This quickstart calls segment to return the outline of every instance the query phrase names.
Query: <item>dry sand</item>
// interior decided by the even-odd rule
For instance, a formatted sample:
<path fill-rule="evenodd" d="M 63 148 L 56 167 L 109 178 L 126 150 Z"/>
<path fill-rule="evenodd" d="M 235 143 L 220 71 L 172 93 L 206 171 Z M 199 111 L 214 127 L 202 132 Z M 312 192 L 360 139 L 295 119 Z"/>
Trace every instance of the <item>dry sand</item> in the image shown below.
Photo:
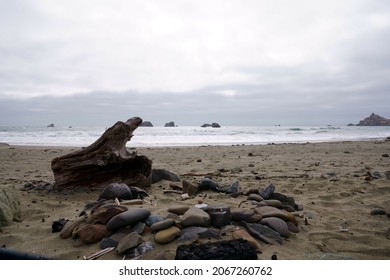
<path fill-rule="evenodd" d="M 390 206 L 390 158 L 385 155 L 390 153 L 390 141 L 369 141 L 367 142 L 352 142 L 262 145 L 143 148 L 137 148 L 138 154 L 147 155 L 153 162 L 153 168 L 162 168 L 177 174 L 183 179 L 196 183 L 207 174 L 212 174 L 212 179 L 220 183 L 231 183 L 238 180 L 241 190 L 252 188 L 262 189 L 269 181 L 275 185 L 276 191 L 295 198 L 296 202 L 303 205 L 304 209 L 300 211 L 299 226 L 300 232 L 289 237 L 282 244 L 268 246 L 260 242 L 262 253 L 258 254 L 259 259 L 269 259 L 275 254 L 281 259 L 320 259 L 325 258 L 390 259 L 390 218 L 385 215 L 371 215 L 370 211 L 375 208 L 385 208 Z M 60 239 L 59 234 L 51 232 L 52 222 L 61 218 L 76 219 L 86 203 L 97 199 L 99 191 L 69 193 L 65 192 L 25 191 L 19 190 L 22 212 L 22 221 L 0 229 L 0 245 L 7 248 L 57 259 L 80 259 L 99 250 L 99 244 L 81 246 L 72 239 Z M 28 181 L 44 181 L 53 183 L 54 179 L 50 166 L 51 159 L 66 154 L 76 148 L 10 146 L 3 144 L 0 147 L 0 184 L 14 185 L 18 190 Z M 164 194 L 164 190 L 170 189 L 166 180 L 153 185 L 149 191 L 151 201 L 157 205 L 143 204 L 155 214 L 167 215 L 166 209 L 173 204 L 193 205 L 201 201 L 210 205 L 224 204 L 236 208 L 245 197 L 232 198 L 225 194 L 208 191 L 201 192 L 195 198 L 183 201 L 178 193 Z M 145 259 L 152 259 L 162 254 L 168 259 L 173 259 L 177 245 L 176 241 L 166 245 L 158 245 Z M 378 171 L 383 178 L 369 180 L 368 172 Z M 121 259 L 118 255 L 111 252 L 100 259 Z M 153 241 L 153 235 L 145 233 L 143 239 Z M 244 203 L 240 207 L 251 208 L 252 204 Z M 223 239 L 230 238 L 228 233 Z"/>

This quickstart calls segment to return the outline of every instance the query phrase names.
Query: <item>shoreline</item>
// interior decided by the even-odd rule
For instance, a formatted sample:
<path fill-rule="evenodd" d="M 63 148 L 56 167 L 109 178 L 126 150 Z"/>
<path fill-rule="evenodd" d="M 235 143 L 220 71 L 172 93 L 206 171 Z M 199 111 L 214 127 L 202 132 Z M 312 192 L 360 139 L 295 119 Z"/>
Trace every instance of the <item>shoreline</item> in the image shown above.
<path fill-rule="evenodd" d="M 303 210 L 297 213 L 300 232 L 293 235 L 282 244 L 268 246 L 260 242 L 262 253 L 258 254 L 259 259 L 269 259 L 275 254 L 281 259 L 321 259 L 325 258 L 380 259 L 390 259 L 390 231 L 388 227 L 389 219 L 386 215 L 371 215 L 370 210 L 377 208 L 386 208 L 390 203 L 390 177 L 390 158 L 383 155 L 390 154 L 390 141 L 374 141 L 352 141 L 309 143 L 287 143 L 283 144 L 211 146 L 143 147 L 131 147 L 139 154 L 145 155 L 153 161 L 153 168 L 161 168 L 179 175 L 182 180 L 196 182 L 205 174 L 211 174 L 214 180 L 223 183 L 239 182 L 241 190 L 265 187 L 269 181 L 274 184 L 277 191 L 293 197 L 298 203 L 303 205 Z M 99 244 L 85 245 L 75 244 L 75 240 L 59 238 L 58 234 L 51 232 L 51 223 L 60 218 L 74 219 L 81 212 L 87 201 L 95 201 L 99 193 L 97 190 L 86 192 L 56 192 L 24 191 L 20 190 L 25 182 L 38 181 L 51 182 L 55 181 L 49 164 L 53 158 L 81 148 L 75 147 L 30 146 L 8 145 L 0 144 L 0 156 L 3 160 L 0 165 L 0 184 L 13 186 L 18 189 L 22 211 L 22 220 L 7 227 L 2 227 L 0 233 L 0 246 L 33 254 L 40 254 L 51 258 L 76 260 L 99 250 Z M 156 202 L 157 206 L 145 204 L 141 207 L 149 208 L 153 212 L 166 216 L 166 209 L 173 204 L 194 205 L 200 200 L 210 205 L 217 204 L 225 204 L 231 207 L 237 207 L 246 197 L 233 198 L 224 194 L 209 191 L 201 192 L 191 199 L 183 201 L 178 194 L 164 194 L 164 190 L 169 189 L 169 181 L 162 181 L 152 185 L 149 193 Z M 166 259 L 173 259 L 176 245 L 175 241 L 165 245 L 157 246 L 146 259 L 159 257 L 164 253 Z M 369 180 L 367 173 L 378 171 L 382 178 Z M 109 253 L 100 259 L 120 259 L 115 253 Z M 142 236 L 146 240 L 153 240 L 153 236 L 149 233 Z M 250 203 L 244 203 L 240 207 L 251 209 Z M 340 227 L 349 231 L 339 231 Z"/>

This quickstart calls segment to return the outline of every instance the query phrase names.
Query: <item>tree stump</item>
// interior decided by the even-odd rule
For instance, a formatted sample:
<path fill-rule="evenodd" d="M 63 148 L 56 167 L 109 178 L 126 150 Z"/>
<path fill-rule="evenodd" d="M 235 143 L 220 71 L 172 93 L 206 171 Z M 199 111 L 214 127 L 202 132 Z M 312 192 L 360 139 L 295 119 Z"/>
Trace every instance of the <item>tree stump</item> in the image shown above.
<path fill-rule="evenodd" d="M 151 174 L 152 161 L 145 156 L 139 155 L 135 152 L 130 153 L 126 147 L 126 143 L 132 138 L 134 130 L 142 123 L 142 119 L 138 117 L 133 117 L 125 122 L 119 121 L 105 131 L 99 139 L 89 146 L 81 150 L 70 153 L 60 157 L 54 158 L 51 163 L 51 168 L 54 174 L 57 190 L 72 189 L 82 187 L 86 187 L 90 189 L 100 189 L 105 187 L 111 183 L 122 183 L 143 188 L 151 185 L 148 178 Z"/>

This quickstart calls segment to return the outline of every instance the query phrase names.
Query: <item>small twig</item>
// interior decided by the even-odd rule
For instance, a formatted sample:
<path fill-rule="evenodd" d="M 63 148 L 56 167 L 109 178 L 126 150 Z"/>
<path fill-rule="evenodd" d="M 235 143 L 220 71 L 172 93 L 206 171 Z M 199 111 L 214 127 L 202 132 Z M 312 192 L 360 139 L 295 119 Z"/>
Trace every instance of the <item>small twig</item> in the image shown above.
<path fill-rule="evenodd" d="M 114 250 L 117 247 L 110 247 L 106 248 L 90 255 L 88 256 L 84 256 L 84 260 L 91 260 L 96 259 L 103 255 L 108 253 Z"/>
<path fill-rule="evenodd" d="M 184 192 L 177 190 L 166 190 L 162 193 L 166 194 L 167 193 L 174 193 L 181 194 Z"/>
<path fill-rule="evenodd" d="M 347 232 L 350 230 L 347 228 L 345 228 L 341 226 L 339 226 L 339 232 Z"/>

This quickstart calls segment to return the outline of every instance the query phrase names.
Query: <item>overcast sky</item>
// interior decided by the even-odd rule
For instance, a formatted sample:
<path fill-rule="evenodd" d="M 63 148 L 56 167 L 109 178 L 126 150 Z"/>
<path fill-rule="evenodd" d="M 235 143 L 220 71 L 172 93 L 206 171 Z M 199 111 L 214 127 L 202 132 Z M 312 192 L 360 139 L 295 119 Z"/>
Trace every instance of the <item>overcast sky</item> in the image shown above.
<path fill-rule="evenodd" d="M 222 125 L 315 125 L 356 123 L 374 112 L 390 119 L 390 1 L 365 0 L 252 0 L 203 0 L 138 1 L 128 0 L 65 0 L 61 1 L 43 0 L 0 0 L 0 125 L 97 125 L 106 126 L 136 115 L 158 126 L 174 120 L 177 125 L 199 125 L 218 121 Z"/>

